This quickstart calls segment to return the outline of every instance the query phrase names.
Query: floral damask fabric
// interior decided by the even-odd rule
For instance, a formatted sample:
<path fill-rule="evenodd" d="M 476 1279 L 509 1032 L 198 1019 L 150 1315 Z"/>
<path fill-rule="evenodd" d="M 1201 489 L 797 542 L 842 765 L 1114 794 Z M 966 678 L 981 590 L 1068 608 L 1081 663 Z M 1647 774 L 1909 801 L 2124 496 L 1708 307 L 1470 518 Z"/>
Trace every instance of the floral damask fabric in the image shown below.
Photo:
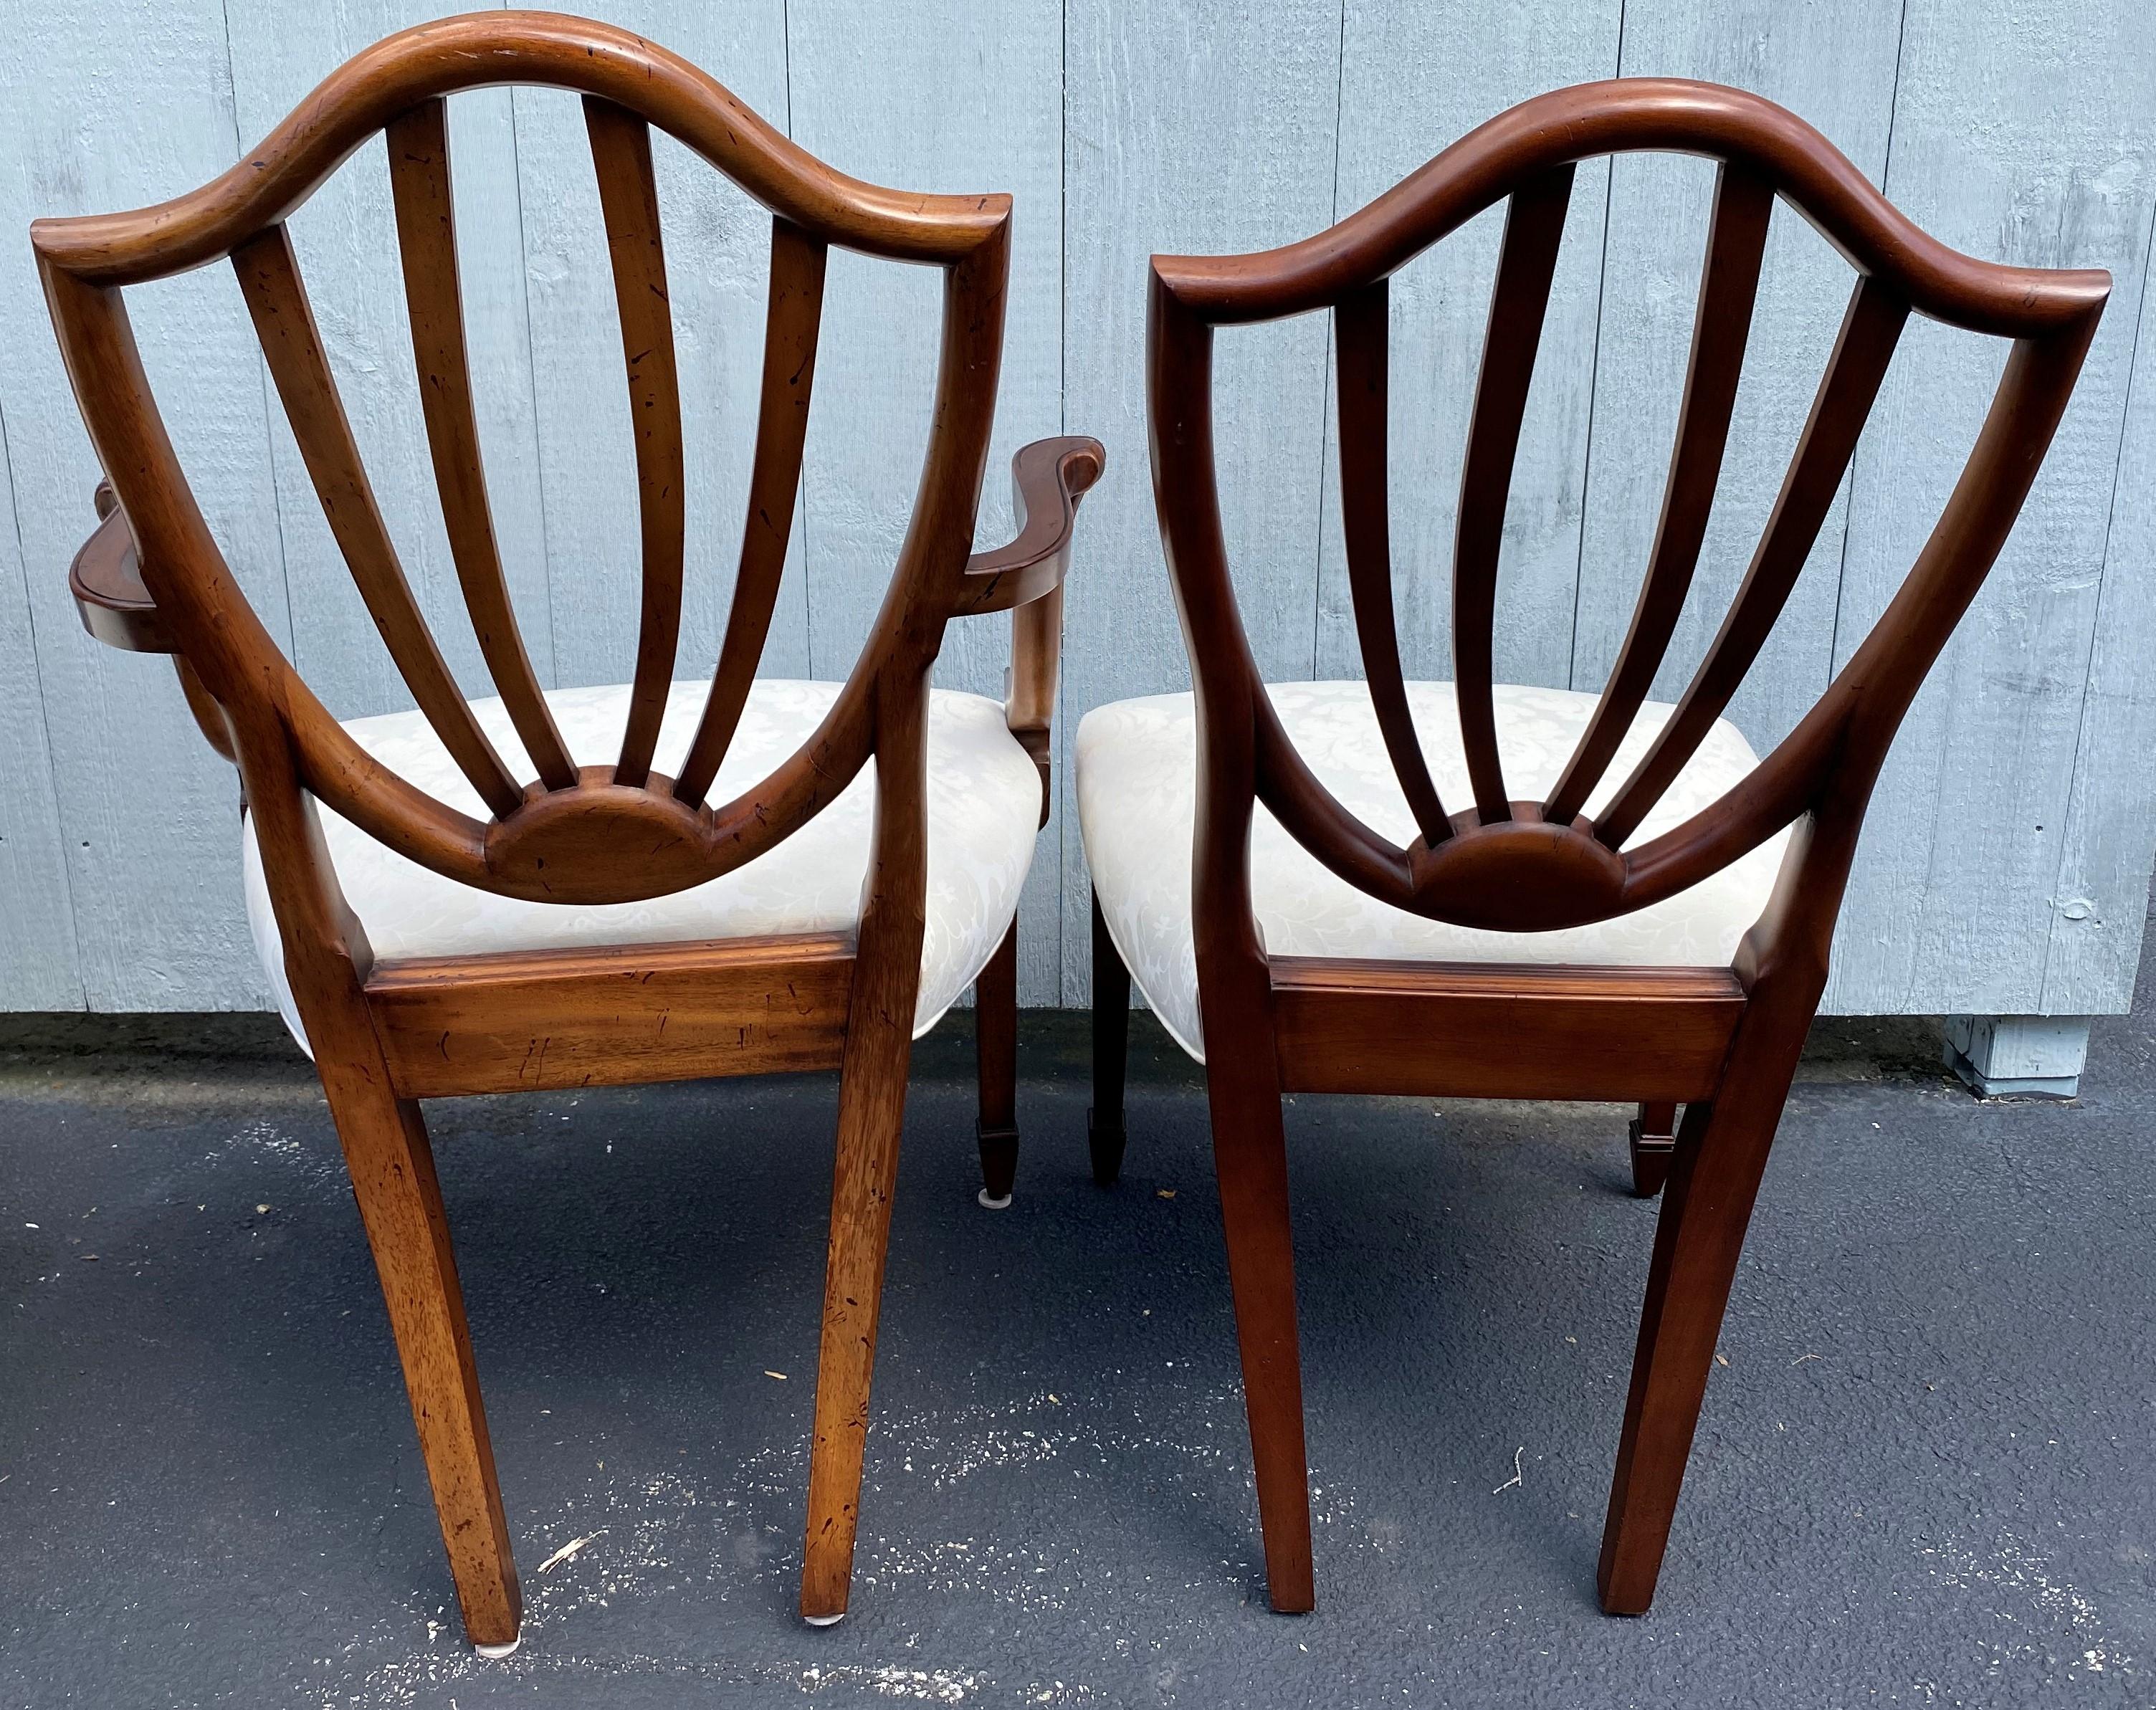
<path fill-rule="evenodd" d="M 1516 934 L 1465 927 L 1411 915 L 1367 896 L 1325 868 L 1260 806 L 1252 832 L 1254 910 L 1269 954 L 1383 959 L 1725 966 L 1769 898 L 1787 831 L 1690 890 L 1635 913 L 1580 928 Z M 1088 712 L 1075 732 L 1075 783 L 1085 851 L 1106 924 L 1134 980 L 1170 1033 L 1194 1059 L 1204 1060 L 1192 926 L 1191 876 L 1196 755 L 1193 700 L 1188 693 L 1126 700 Z M 1363 682 L 1272 685 L 1266 692 L 1304 761 L 1349 811 L 1403 847 L 1417 829 L 1394 774 Z M 1507 792 L 1517 799 L 1542 799 L 1569 757 L 1599 697 L 1573 691 L 1498 685 L 1493 697 Z M 1722 720 L 1631 840 L 1633 848 L 1675 827 L 1722 794 L 1758 763 L 1742 733 Z M 1450 683 L 1408 684 L 1413 718 L 1439 793 L 1450 809 L 1472 802 Z M 1651 702 L 1643 706 L 1588 806 L 1591 814 L 1610 799 L 1674 709 Z"/>
<path fill-rule="evenodd" d="M 324 808 L 325 838 L 341 883 L 380 958 L 851 930 L 857 926 L 869 853 L 874 803 L 873 762 L 835 801 L 773 849 L 739 869 L 694 888 L 640 902 L 587 907 L 527 901 L 472 888 L 414 864 Z M 927 920 L 915 1035 L 927 1032 L 984 967 L 1013 919 L 1034 846 L 1041 799 L 1039 770 L 1006 727 L 1002 706 L 975 695 L 935 691 L 928 719 Z M 802 744 L 835 701 L 839 684 L 762 679 L 752 686 L 735 739 L 707 799 L 721 804 L 756 784 Z M 354 720 L 344 727 L 371 755 L 442 802 L 484 820 L 488 813 L 422 714 L 411 711 Z M 627 719 L 627 685 L 550 691 L 546 697 L 572 755 L 588 764 L 617 754 Z M 250 927 L 283 1017 L 303 1048 L 306 1042 L 284 968 L 282 948 L 250 818 L 244 824 L 242 850 Z M 679 681 L 670 693 L 654 769 L 670 775 L 685 757 L 709 684 Z M 473 701 L 472 711 L 514 775 L 535 775 L 500 699 Z"/>

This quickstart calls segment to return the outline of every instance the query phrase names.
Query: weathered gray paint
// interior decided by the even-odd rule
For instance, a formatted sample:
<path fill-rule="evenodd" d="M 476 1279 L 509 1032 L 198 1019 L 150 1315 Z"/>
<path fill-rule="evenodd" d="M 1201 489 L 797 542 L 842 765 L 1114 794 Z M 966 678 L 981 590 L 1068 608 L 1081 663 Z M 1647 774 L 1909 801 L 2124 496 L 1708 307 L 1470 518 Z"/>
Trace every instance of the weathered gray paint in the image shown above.
<path fill-rule="evenodd" d="M 876 182 L 954 193 L 1006 190 L 1015 202 L 1000 396 L 978 529 L 983 544 L 1006 539 L 1013 526 L 1007 469 L 1019 445 L 1061 432 L 1063 368 L 1063 20 L 1057 0 L 1019 0 L 999 8 L 992 28 L 968 0 L 922 0 L 901 6 L 864 6 L 856 0 L 789 0 L 787 24 L 793 136 L 811 151 Z M 910 516 L 929 431 L 940 326 L 940 280 L 931 270 L 834 253 L 804 473 L 812 660 L 818 676 L 843 675 L 865 640 Z M 1026 989 L 1045 1000 L 1061 983 L 1061 849 L 1052 834 L 1041 838 L 1020 909 L 1020 973 Z M 1009 655 L 1009 619 L 999 616 L 953 625 L 936 675 L 941 685 L 1000 696 Z"/>
<path fill-rule="evenodd" d="M 1122 696 L 1187 687 L 1189 676 L 1154 525 L 1145 445 L 1143 340 L 1149 253 L 1255 249 L 1290 241 L 1332 223 L 1338 131 L 1342 19 L 1337 6 L 1248 7 L 1167 0 L 1070 0 L 1066 16 L 1066 424 L 1104 439 L 1109 469 L 1086 502 L 1081 556 L 1068 594 L 1058 811 L 1064 864 L 1062 1002 L 1081 1002 L 1090 991 L 1090 916 L 1070 761 L 1071 736 L 1083 710 Z M 1217 449 L 1228 543 L 1252 575 L 1245 614 L 1253 650 L 1269 675 L 1307 677 L 1314 653 L 1320 473 L 1325 437 L 1326 326 L 1309 320 L 1221 331 L 1216 341 Z"/>
<path fill-rule="evenodd" d="M 2107 265 L 2116 275 L 2118 310 L 2100 327 L 2079 388 L 2011 542 L 1906 724 L 1880 783 L 1880 799 L 1901 812 L 1874 814 L 1843 922 L 1844 959 L 1830 993 L 1843 1007 L 1940 1008 L 1979 1014 L 2071 1013 L 2121 1008 L 2129 994 L 2124 980 L 2097 991 L 2047 990 L 2045 974 L 2078 746 L 2088 745 L 2120 808 L 2156 790 L 2147 752 L 2120 746 L 2118 731 L 2082 718 L 2147 252 L 2156 150 L 2156 20 L 2135 0 L 1979 8 L 1911 0 L 1906 19 L 1886 189 L 1912 216 L 1955 246 L 2030 265 Z M 1855 465 L 1835 662 L 1845 660 L 1881 608 L 1944 500 L 2002 362 L 2003 352 L 1920 326 L 1887 379 L 1877 420 Z M 2135 896 L 2102 899 L 2113 927 L 2138 943 L 2143 903 Z M 2107 567 L 2123 578 L 2146 579 L 2152 566 L 2125 557 Z"/>
<path fill-rule="evenodd" d="M 0 519 L 0 746 L 14 757 L 0 793 L 0 968 L 9 973 L 8 995 L 19 1007 L 54 1009 L 81 1008 L 84 999 L 42 689 L 29 614 L 29 596 L 13 517 L 13 485 L 8 474 L 4 418 L 0 418 L 0 494 L 9 507 Z"/>
<path fill-rule="evenodd" d="M 377 137 L 290 220 L 291 237 L 347 413 L 405 569 L 459 682 L 469 692 L 493 693 L 457 584 L 423 425 L 397 250 L 384 142 Z M 526 318 L 509 92 L 487 90 L 451 104 L 453 182 L 461 231 L 460 273 L 472 306 L 469 337 L 486 466 L 505 569 L 521 609 L 542 615 L 549 598 Z M 410 702 L 336 546 L 273 388 L 268 420 L 297 665 L 335 713 L 346 717 Z M 387 33 L 425 18 L 429 8 L 391 0 L 333 8 L 292 7 L 283 0 L 228 0 L 229 50 L 239 134 L 252 143 L 288 113 L 331 67 Z M 536 669 L 551 681 L 557 671 L 549 624 L 530 621 L 526 639 Z M 220 267 L 210 275 L 227 291 L 228 274 Z"/>
<path fill-rule="evenodd" d="M 64 0 L 18 20 L 24 48 L 0 62 L 0 230 L 18 235 L 0 248 L 0 326 L 9 331 L 0 377 L 13 493 L 44 711 L 44 731 L 9 732 L 7 793 L 18 795 L 17 771 L 49 761 L 65 879 L 38 863 L 28 892 L 7 898 L 8 914 L 67 913 L 77 948 L 75 968 L 10 965 L 4 973 L 8 1001 L 27 1004 L 79 980 L 80 1000 L 98 1009 L 184 1008 L 258 1003 L 262 986 L 244 921 L 236 847 L 236 798 L 230 771 L 192 729 L 172 673 L 89 643 L 65 592 L 64 570 L 85 533 L 96 470 L 52 339 L 24 233 L 33 215 L 131 206 L 177 193 L 230 165 L 239 146 L 222 0 L 170 0 L 116 8 L 94 0 Z M 138 292 L 131 306 L 146 368 L 162 389 L 167 424 L 237 577 L 280 641 L 290 640 L 283 542 L 271 470 L 264 368 L 231 274 L 205 270 Z"/>
<path fill-rule="evenodd" d="M 1600 0 L 1504 8 L 1382 0 L 1238 6 L 1215 0 L 1023 0 L 988 21 L 955 0 L 901 9 L 842 0 L 649 1 L 590 8 L 686 53 L 813 150 L 864 177 L 937 190 L 1009 189 L 1019 205 L 997 453 L 1065 428 L 1107 440 L 1111 469 L 1088 504 L 1069 609 L 1059 801 L 1021 916 L 1025 1000 L 1081 1002 L 1088 988 L 1086 877 L 1069 789 L 1069 733 L 1086 706 L 1188 682 L 1151 512 L 1142 410 L 1143 259 L 1151 250 L 1253 249 L 1299 237 L 1360 204 L 1474 124 L 1540 89 L 1617 74 L 1700 75 L 1757 89 L 1810 116 L 1919 221 L 1978 255 L 2112 268 L 2120 282 L 2083 385 L 2015 542 L 1895 751 L 1853 886 L 1829 1008 L 2076 1016 L 2122 1009 L 2130 997 L 2156 825 L 2156 362 L 2138 339 L 2156 191 L 2156 21 L 2129 0 L 2032 0 L 2029 5 Z M 263 1000 L 239 910 L 231 777 L 192 732 L 167 673 L 103 652 L 79 631 L 62 585 L 96 473 L 53 349 L 26 245 L 0 246 L 0 1005 L 33 1009 L 248 1007 Z M 558 92 L 517 90 L 454 101 L 453 140 L 481 428 L 506 560 L 539 670 L 562 684 L 624 676 L 635 628 L 634 477 L 612 296 L 578 104 Z M 1580 172 L 1507 525 L 1499 666 L 1515 680 L 1596 687 L 1615 655 L 1661 500 L 1712 177 L 1698 162 L 1631 160 Z M 31 0 L 28 51 L 0 66 L 0 230 L 42 213 L 138 205 L 191 187 L 229 163 L 341 56 L 444 5 L 368 0 L 326 10 L 275 0 Z M 396 706 L 402 693 L 331 546 L 223 268 L 134 294 L 136 325 L 213 526 L 268 622 L 341 714 Z M 767 669 L 839 675 L 860 646 L 918 475 L 936 339 L 934 280 L 926 272 L 834 257 L 805 497 Z M 1222 335 L 1220 439 L 1228 523 L 1259 659 L 1281 678 L 1358 671 L 1341 554 L 1327 325 L 1319 318 Z M 1970 440 L 2000 351 L 1917 326 L 1777 639 L 1733 709 L 1756 745 L 1783 735 L 1860 639 L 1917 548 Z M 768 224 L 738 193 L 663 138 L 658 146 L 692 477 L 685 671 L 715 648 L 738 540 L 761 340 Z M 292 224 L 328 346 L 399 548 L 463 681 L 485 681 L 456 593 L 419 425 L 380 144 L 362 151 Z M 1450 523 L 1501 214 L 1491 213 L 1402 274 L 1394 293 L 1396 578 L 1413 668 L 1446 670 Z M 1847 290 L 1846 266 L 1786 210 L 1778 214 L 1727 464 L 1698 580 L 1659 688 L 1677 687 L 1721 616 L 1800 424 Z M 993 692 L 1006 655 L 1001 621 L 959 626 L 938 678 Z M 984 496 L 983 540 L 1009 526 L 1000 466 Z"/>
<path fill-rule="evenodd" d="M 1985 1096 L 2075 1098 L 2087 1060 L 2091 1029 L 2087 1017 L 1948 1015 L 1943 1018 L 1943 1060 L 1973 1091 Z"/>
<path fill-rule="evenodd" d="M 1636 155 L 1615 162 L 1594 389 L 1594 421 L 1569 686 L 1591 689 L 1604 681 L 1621 646 L 1659 515 L 1693 322 L 1715 172 L 1708 162 Z M 1654 688 L 1659 699 L 1676 699 L 1712 640 L 1769 513 L 1843 316 L 1852 275 L 1845 263 L 1785 204 L 1775 211 L 1724 467 L 1694 584 Z M 1743 84 L 1805 115 L 1876 184 L 1886 164 L 1899 23 L 1897 9 L 1859 0 L 1791 8 L 1768 0 L 1732 5 L 1715 0 L 1626 6 L 1621 70 L 1626 75 L 1676 75 Z M 1782 622 L 1732 706 L 1732 715 L 1761 747 L 1791 730 L 1828 683 L 1845 510 L 1836 501 Z"/>
<path fill-rule="evenodd" d="M 1468 8 L 1399 3 L 1353 8 L 1345 29 L 1339 172 L 1334 217 L 1365 204 L 1458 136 L 1517 101 L 1552 87 L 1609 75 L 1616 59 L 1622 9 L 1617 0 L 1541 8 L 1535 28 L 1500 30 L 1469 27 Z M 1395 598 L 1407 670 L 1422 676 L 1450 676 L 1450 573 L 1461 465 L 1505 213 L 1494 208 L 1398 274 L 1392 284 L 1390 414 Z M 1595 375 L 1609 165 L 1594 161 L 1578 169 L 1507 510 L 1495 669 L 1510 681 L 1568 686 L 1581 549 L 1582 497 Z M 1327 443 L 1317 675 L 1323 678 L 1362 675 L 1339 519 L 1337 443 Z"/>

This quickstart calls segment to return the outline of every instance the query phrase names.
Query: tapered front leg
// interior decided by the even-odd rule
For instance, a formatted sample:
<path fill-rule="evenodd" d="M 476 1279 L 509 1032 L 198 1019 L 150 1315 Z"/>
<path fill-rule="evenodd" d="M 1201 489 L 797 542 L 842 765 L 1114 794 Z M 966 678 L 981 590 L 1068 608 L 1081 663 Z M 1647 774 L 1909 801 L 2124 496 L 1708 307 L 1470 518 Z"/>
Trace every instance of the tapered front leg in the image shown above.
<path fill-rule="evenodd" d="M 1130 981 L 1127 969 L 1114 945 L 1096 894 L 1091 898 L 1092 1081 L 1093 1103 L 1088 1112 L 1088 1137 L 1094 1179 L 1101 1186 L 1112 1186 L 1118 1178 L 1127 1140 L 1124 1113 L 1130 1005 Z"/>
<path fill-rule="evenodd" d="M 1015 1115 L 1017 1032 L 1017 923 L 1015 919 L 976 983 L 977 1067 L 979 1107 L 977 1137 L 983 1176 L 979 1202 L 992 1210 L 1008 1208 L 1013 1194 L 1019 1142 Z"/>
<path fill-rule="evenodd" d="M 325 1059 L 323 1079 L 385 1297 L 467 1636 L 483 1651 L 513 1650 L 519 1638 L 521 1596 L 441 1196 L 429 1142 L 418 1104 Z"/>

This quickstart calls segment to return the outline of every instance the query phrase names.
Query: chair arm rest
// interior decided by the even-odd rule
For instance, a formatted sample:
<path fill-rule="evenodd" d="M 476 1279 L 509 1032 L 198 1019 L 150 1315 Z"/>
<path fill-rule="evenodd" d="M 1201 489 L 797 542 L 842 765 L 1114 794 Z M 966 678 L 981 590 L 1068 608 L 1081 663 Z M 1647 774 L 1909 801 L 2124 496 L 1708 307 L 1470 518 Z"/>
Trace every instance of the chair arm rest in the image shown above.
<path fill-rule="evenodd" d="M 85 630 L 100 641 L 127 651 L 172 654 L 177 650 L 141 576 L 135 542 L 108 483 L 100 480 L 93 496 L 101 521 L 74 558 L 69 574 L 69 587 Z"/>
<path fill-rule="evenodd" d="M 1009 543 L 997 550 L 972 555 L 964 570 L 965 588 L 954 615 L 968 615 L 1015 609 L 1039 598 L 1060 583 L 1067 567 L 1079 501 L 1105 469 L 1105 450 L 1097 440 L 1084 436 L 1064 436 L 1033 442 L 1014 454 L 1012 466 L 1013 502 L 1019 531 Z"/>
<path fill-rule="evenodd" d="M 92 497 L 101 522 L 78 552 L 69 569 L 69 585 L 85 630 L 97 640 L 122 650 L 172 655 L 189 709 L 211 747 L 228 761 L 235 761 L 234 745 L 222 709 L 177 646 L 141 577 L 136 545 L 108 482 L 100 480 Z"/>
<path fill-rule="evenodd" d="M 964 609 L 970 612 L 1010 609 L 1013 626 L 1012 661 L 1006 685 L 1006 725 L 1037 764 L 1042 783 L 1041 824 L 1045 825 L 1050 808 L 1051 727 L 1057 695 L 1063 603 L 1062 582 L 1068 567 L 1078 503 L 1105 469 L 1105 451 L 1098 441 L 1081 435 L 1040 440 L 1020 449 L 1013 460 L 1014 508 L 1021 526 L 1013 542 L 997 552 L 973 555 L 965 573 L 980 595 Z"/>

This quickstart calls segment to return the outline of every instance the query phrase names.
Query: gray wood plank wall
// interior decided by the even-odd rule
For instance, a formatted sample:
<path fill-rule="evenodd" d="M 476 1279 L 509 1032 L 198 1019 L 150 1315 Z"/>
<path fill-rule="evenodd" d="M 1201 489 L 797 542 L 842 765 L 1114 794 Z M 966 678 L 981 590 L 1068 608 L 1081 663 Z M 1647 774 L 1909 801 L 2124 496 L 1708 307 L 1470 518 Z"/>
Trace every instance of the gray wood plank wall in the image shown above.
<path fill-rule="evenodd" d="M 1810 118 L 1917 220 L 1972 254 L 2033 264 L 2107 266 L 2118 282 L 2084 382 L 2015 541 L 1896 747 L 1853 884 L 1827 1007 L 1846 1012 L 2102 1013 L 2130 999 L 2156 826 L 2156 359 L 2140 340 L 2156 182 L 2156 14 L 2133 1 L 1542 0 L 1496 9 L 1455 0 L 1040 0 L 885 7 L 856 0 L 583 0 L 584 8 L 686 53 L 810 149 L 857 175 L 927 190 L 1009 189 L 1017 198 L 1013 295 L 984 542 L 1009 527 L 1002 461 L 1019 443 L 1064 429 L 1106 439 L 1111 470 L 1087 507 L 1069 609 L 1060 793 L 1023 908 L 1021 991 L 1029 1004 L 1081 1003 L 1088 992 L 1086 878 L 1066 764 L 1076 715 L 1106 699 L 1187 686 L 1145 470 L 1141 339 L 1147 253 L 1260 248 L 1328 224 L 1504 105 L 1544 89 L 1609 74 L 1690 74 L 1752 87 Z M 195 733 L 167 671 L 100 650 L 79 630 L 63 584 L 96 472 L 59 365 L 22 231 L 33 215 L 141 206 L 222 171 L 342 57 L 439 8 L 420 0 L 24 0 L 21 49 L 0 66 L 0 1006 L 30 1009 L 249 1008 L 264 1001 L 239 907 L 233 778 Z M 634 650 L 636 544 L 630 441 L 595 192 L 572 97 L 525 89 L 459 97 L 452 130 L 482 429 L 506 560 L 540 672 L 559 684 L 620 680 Z M 1593 688 L 1614 655 L 1655 522 L 1696 290 L 1711 174 L 1700 162 L 1632 158 L 1580 174 L 1507 524 L 1499 667 L 1515 680 Z M 134 294 L 136 326 L 210 521 L 273 631 L 341 716 L 407 704 L 323 525 L 227 270 L 212 269 Z M 766 670 L 835 677 L 857 653 L 904 522 L 927 424 L 935 280 L 927 272 L 835 258 L 801 519 Z M 1229 532 L 1258 656 L 1280 678 L 1358 675 L 1339 535 L 1327 325 L 1316 319 L 1223 335 L 1219 432 Z M 1924 326 L 1911 335 L 1783 629 L 1732 711 L 1760 748 L 1787 732 L 1885 604 L 1965 454 L 2002 351 Z M 714 650 L 732 572 L 757 381 L 768 223 L 732 187 L 663 139 L 658 149 L 692 470 L 686 659 Z M 485 687 L 431 492 L 377 141 L 294 218 L 295 239 L 351 413 L 409 569 L 463 681 Z M 1407 270 L 1394 290 L 1395 526 L 1404 639 L 1414 670 L 1445 674 L 1452 510 L 1501 215 L 1488 215 Z M 1688 674 L 1735 583 L 1800 424 L 1845 299 L 1846 265 L 1786 209 L 1779 212 L 1722 495 L 1663 690 Z M 994 693 L 1007 632 L 984 621 L 954 634 L 940 680 Z"/>

